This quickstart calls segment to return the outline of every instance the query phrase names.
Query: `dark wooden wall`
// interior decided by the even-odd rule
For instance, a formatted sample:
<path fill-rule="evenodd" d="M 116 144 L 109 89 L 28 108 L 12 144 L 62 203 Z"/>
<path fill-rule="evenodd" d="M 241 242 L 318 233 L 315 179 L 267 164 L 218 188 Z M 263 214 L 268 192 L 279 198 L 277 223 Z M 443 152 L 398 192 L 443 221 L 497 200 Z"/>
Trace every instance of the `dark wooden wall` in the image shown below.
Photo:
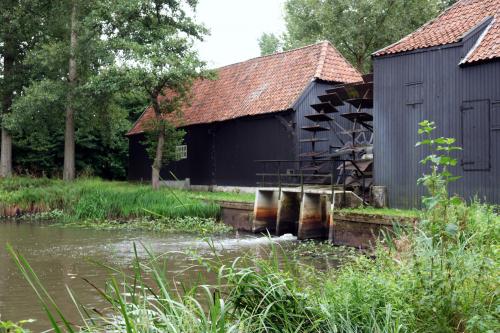
<path fill-rule="evenodd" d="M 416 181 L 427 169 L 418 162 L 430 152 L 422 147 L 416 148 L 415 143 L 421 139 L 417 133 L 418 123 L 423 120 L 435 121 L 438 128 L 433 135 L 457 138 L 457 144 L 463 147 L 464 151 L 454 154 L 460 163 L 451 172 L 463 177 L 451 186 L 451 191 L 469 199 L 475 195 L 492 203 L 500 203 L 500 61 L 464 66 L 458 65 L 474 44 L 482 31 L 474 31 L 461 43 L 391 56 L 375 58 L 374 63 L 375 87 L 374 91 L 375 165 L 375 184 L 388 186 L 389 206 L 396 207 L 419 207 L 421 197 L 426 191 Z"/>
<path fill-rule="evenodd" d="M 145 181 L 151 179 L 151 168 L 152 162 L 149 158 L 147 154 L 144 146 L 141 142 L 145 139 L 143 134 L 136 134 L 128 137 L 129 141 L 129 149 L 128 172 L 128 179 L 134 181 Z"/>
<path fill-rule="evenodd" d="M 185 128 L 186 132 L 185 142 L 188 150 L 188 158 L 180 161 L 174 162 L 162 169 L 162 179 L 172 179 L 171 172 L 179 179 L 190 178 L 192 185 L 250 186 L 255 186 L 257 181 L 256 173 L 263 170 L 256 160 L 283 159 L 294 159 L 296 150 L 294 138 L 294 111 L 289 111 L 259 116 L 246 117 L 217 123 L 189 126 Z M 129 138 L 130 155 L 129 160 L 129 180 L 149 180 L 151 176 L 151 162 L 147 155 L 144 147 L 140 142 L 144 135 L 136 135 Z"/>

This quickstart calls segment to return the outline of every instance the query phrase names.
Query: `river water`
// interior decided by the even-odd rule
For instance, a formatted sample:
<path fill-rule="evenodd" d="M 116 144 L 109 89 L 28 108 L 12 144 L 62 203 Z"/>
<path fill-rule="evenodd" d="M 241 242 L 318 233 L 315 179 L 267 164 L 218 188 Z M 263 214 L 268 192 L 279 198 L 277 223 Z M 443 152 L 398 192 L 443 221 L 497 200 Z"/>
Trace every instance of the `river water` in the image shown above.
<path fill-rule="evenodd" d="M 268 255 L 272 242 L 278 242 L 286 250 L 297 246 L 297 240 L 290 235 L 269 239 L 268 237 L 237 233 L 232 233 L 212 239 L 217 250 L 215 255 L 207 241 L 197 236 L 182 234 L 172 234 L 131 231 L 107 231 L 87 229 L 63 228 L 46 225 L 6 222 L 0 222 L 0 319 L 16 321 L 29 318 L 37 320 L 27 326 L 36 332 L 48 328 L 49 324 L 33 291 L 22 277 L 5 249 L 8 242 L 26 258 L 48 291 L 71 320 L 78 320 L 75 308 L 66 290 L 66 285 L 71 289 L 82 304 L 97 308 L 104 305 L 97 293 L 81 278 L 85 278 L 102 288 L 106 279 L 110 277 L 110 271 L 95 263 L 95 261 L 123 269 L 129 268 L 134 257 L 133 244 L 137 244 L 139 257 L 146 258 L 147 254 L 140 243 L 157 254 L 165 253 L 168 260 L 168 273 L 174 284 L 195 282 L 203 271 L 187 252 L 193 251 L 204 257 L 212 257 L 216 255 L 223 260 L 229 262 L 242 255 L 261 257 Z M 304 257 L 302 260 L 319 268 L 334 266 L 335 262 L 322 258 L 312 258 Z"/>

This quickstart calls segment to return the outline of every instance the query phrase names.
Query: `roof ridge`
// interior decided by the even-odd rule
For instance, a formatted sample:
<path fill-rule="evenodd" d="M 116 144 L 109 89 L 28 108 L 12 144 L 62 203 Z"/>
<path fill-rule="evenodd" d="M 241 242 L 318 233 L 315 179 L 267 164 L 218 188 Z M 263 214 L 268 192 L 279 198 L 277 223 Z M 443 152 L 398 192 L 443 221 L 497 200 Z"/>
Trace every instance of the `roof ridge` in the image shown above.
<path fill-rule="evenodd" d="M 328 41 L 328 43 L 331 47 L 332 50 L 339 56 L 350 66 L 357 72 L 360 74 L 358 75 L 362 75 L 362 73 L 346 58 L 333 44 Z"/>
<path fill-rule="evenodd" d="M 245 63 L 264 58 L 272 57 L 288 53 L 290 53 L 304 49 L 313 47 L 318 46 L 326 41 L 321 41 L 311 44 L 310 44 L 296 48 L 279 52 L 274 53 L 266 55 L 263 55 L 248 59 L 240 61 L 230 64 L 215 68 L 211 69 L 214 70 L 218 70 L 240 64 Z"/>
<path fill-rule="evenodd" d="M 329 52 L 333 52 L 334 56 L 339 58 L 344 61 L 344 64 L 350 67 L 354 71 L 361 77 L 362 73 L 339 51 L 329 40 L 323 40 L 322 51 L 321 56 L 323 57 L 319 60 L 322 62 L 318 64 L 318 69 L 314 77 L 315 78 L 321 79 L 323 75 L 323 68 L 324 70 L 326 60 L 328 57 Z"/>
<path fill-rule="evenodd" d="M 328 49 L 328 44 L 329 42 L 325 40 L 321 42 L 321 49 L 315 74 L 314 73 L 314 78 L 320 78 L 322 75 L 323 70 L 327 55 Z"/>

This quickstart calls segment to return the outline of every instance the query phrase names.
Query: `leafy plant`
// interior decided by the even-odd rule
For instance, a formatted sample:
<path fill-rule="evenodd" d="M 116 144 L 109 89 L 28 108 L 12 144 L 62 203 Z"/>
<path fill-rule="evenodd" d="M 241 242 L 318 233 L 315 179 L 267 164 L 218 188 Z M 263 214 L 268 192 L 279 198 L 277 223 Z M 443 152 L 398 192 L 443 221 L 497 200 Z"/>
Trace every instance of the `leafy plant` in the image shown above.
<path fill-rule="evenodd" d="M 434 123 L 426 120 L 419 123 L 419 128 L 418 133 L 424 136 L 424 139 L 416 144 L 416 146 L 426 146 L 430 148 L 432 152 L 419 163 L 429 165 L 431 172 L 418 179 L 418 183 L 424 185 L 429 192 L 429 196 L 424 196 L 422 201 L 429 214 L 429 218 L 422 222 L 426 224 L 433 235 L 444 236 L 439 233 L 445 233 L 449 236 L 455 235 L 459 226 L 450 223 L 450 206 L 457 206 L 462 204 L 461 198 L 457 196 L 450 197 L 448 193 L 448 184 L 461 178 L 453 175 L 450 170 L 451 167 L 456 166 L 457 160 L 451 156 L 451 153 L 462 148 L 453 145 L 456 139 L 441 137 L 433 139 L 431 136 L 436 127 Z"/>
<path fill-rule="evenodd" d="M 488 238 L 483 229 L 476 227 L 490 224 L 490 218 L 483 212 L 488 209 L 475 202 L 469 208 L 462 199 L 455 195 L 449 197 L 448 188 L 449 183 L 460 179 L 451 173 L 450 168 L 457 164 L 457 160 L 450 155 L 461 148 L 453 145 L 456 139 L 442 137 L 434 139 L 430 136 L 436 128 L 434 122 L 422 121 L 418 133 L 425 136 L 416 146 L 428 146 L 432 152 L 420 162 L 430 167 L 430 172 L 417 181 L 427 187 L 429 194 L 422 199 L 425 209 L 421 225 L 422 232 L 415 240 L 415 257 L 412 261 L 412 269 L 416 275 L 416 285 L 413 302 L 424 327 L 442 332 L 469 331 L 479 331 L 476 318 L 480 317 L 487 321 L 491 318 L 482 311 L 490 305 L 477 306 L 478 289 L 491 297 L 493 291 L 483 285 L 478 281 L 492 279 L 490 262 L 495 256 L 495 252 L 483 242 Z M 479 214 L 481 221 L 475 225 L 470 225 L 477 221 L 473 214 Z M 491 224 L 492 228 L 499 226 Z"/>
<path fill-rule="evenodd" d="M 29 319 L 27 320 L 22 320 L 18 322 L 6 321 L 1 321 L 0 319 L 0 333 L 28 333 L 31 332 L 23 327 L 26 323 L 30 323 L 34 321 L 33 319 Z"/>

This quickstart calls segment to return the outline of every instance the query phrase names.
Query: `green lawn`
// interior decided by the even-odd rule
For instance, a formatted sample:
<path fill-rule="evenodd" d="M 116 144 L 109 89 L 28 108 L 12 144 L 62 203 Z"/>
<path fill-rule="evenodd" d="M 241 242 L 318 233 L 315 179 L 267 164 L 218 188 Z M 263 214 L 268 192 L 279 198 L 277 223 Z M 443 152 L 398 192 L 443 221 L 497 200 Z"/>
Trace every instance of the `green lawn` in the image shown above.
<path fill-rule="evenodd" d="M 248 193 L 226 192 L 216 192 L 194 191 L 180 191 L 186 193 L 190 197 L 204 200 L 223 201 L 251 202 L 253 203 L 255 199 L 255 193 Z"/>

